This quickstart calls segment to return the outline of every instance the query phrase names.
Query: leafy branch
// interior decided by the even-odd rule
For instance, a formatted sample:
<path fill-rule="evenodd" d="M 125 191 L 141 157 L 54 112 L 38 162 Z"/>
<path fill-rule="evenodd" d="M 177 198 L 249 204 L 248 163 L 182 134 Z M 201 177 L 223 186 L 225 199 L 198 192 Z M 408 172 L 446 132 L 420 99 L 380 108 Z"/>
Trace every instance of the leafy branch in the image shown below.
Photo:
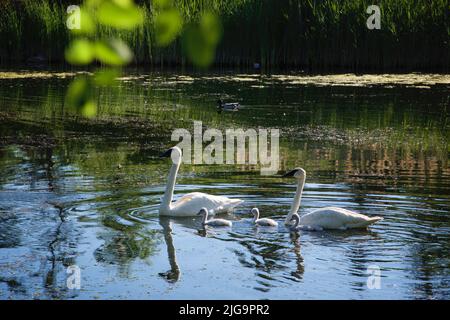
<path fill-rule="evenodd" d="M 121 73 L 121 68 L 133 61 L 134 55 L 126 43 L 117 36 L 120 32 L 132 30 L 142 25 L 145 17 L 144 10 L 131 0 L 85 0 L 79 11 L 79 28 L 71 29 L 72 38 L 65 52 L 66 61 L 75 66 L 87 66 L 93 64 L 101 65 L 92 75 L 78 76 L 69 86 L 66 96 L 66 101 L 69 106 L 73 107 L 84 116 L 91 117 L 97 115 L 97 106 L 94 98 L 95 88 L 99 86 L 111 86 Z M 221 23 L 217 16 L 210 12 L 202 12 L 198 21 L 185 23 L 182 14 L 175 8 L 170 0 L 153 0 L 152 5 L 152 20 L 155 31 L 155 44 L 161 47 L 167 46 L 181 37 L 185 54 L 194 66 L 204 68 L 210 66 L 214 60 L 215 51 L 222 34 Z M 105 38 L 99 37 L 99 28 L 110 28 L 112 37 Z M 78 17 L 69 17 L 70 20 Z"/>

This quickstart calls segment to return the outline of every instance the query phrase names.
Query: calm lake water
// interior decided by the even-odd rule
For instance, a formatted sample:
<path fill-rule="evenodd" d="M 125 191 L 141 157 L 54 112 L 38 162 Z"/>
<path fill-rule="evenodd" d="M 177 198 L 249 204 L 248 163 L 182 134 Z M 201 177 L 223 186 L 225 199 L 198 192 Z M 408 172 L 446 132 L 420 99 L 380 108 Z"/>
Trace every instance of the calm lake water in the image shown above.
<path fill-rule="evenodd" d="M 429 75 L 412 75 L 360 78 L 352 76 L 309 77 L 294 75 L 261 76 L 253 74 L 187 74 L 136 72 L 130 71 L 113 88 L 99 88 L 99 113 L 94 119 L 85 119 L 64 105 L 64 94 L 71 77 L 61 73 L 36 72 L 1 73 L 0 80 L 0 299 L 97 299 L 102 298 L 177 299 L 450 299 L 450 170 L 448 160 L 450 148 L 449 76 Z M 280 173 L 300 165 L 308 174 L 300 213 L 325 206 L 338 206 L 385 219 L 368 230 L 308 232 L 291 233 L 282 226 L 276 229 L 254 227 L 250 222 L 250 208 L 258 206 L 263 217 L 271 217 L 281 222 L 289 209 L 295 189 L 295 181 L 274 176 L 261 176 L 258 167 L 242 165 L 182 165 L 176 187 L 176 197 L 188 192 L 199 191 L 244 199 L 245 203 L 227 218 L 236 220 L 232 228 L 202 228 L 198 218 L 178 219 L 158 218 L 158 207 L 165 185 L 170 162 L 157 156 L 173 144 L 169 137 L 174 128 L 193 129 L 193 120 L 200 120 L 206 128 L 280 128 Z M 66 288 L 67 266 L 78 265 L 81 271 L 81 290 Z M 242 103 L 242 111 L 217 114 L 214 102 L 219 98 Z M 368 289 L 368 266 L 377 266 L 381 273 L 381 289 Z"/>

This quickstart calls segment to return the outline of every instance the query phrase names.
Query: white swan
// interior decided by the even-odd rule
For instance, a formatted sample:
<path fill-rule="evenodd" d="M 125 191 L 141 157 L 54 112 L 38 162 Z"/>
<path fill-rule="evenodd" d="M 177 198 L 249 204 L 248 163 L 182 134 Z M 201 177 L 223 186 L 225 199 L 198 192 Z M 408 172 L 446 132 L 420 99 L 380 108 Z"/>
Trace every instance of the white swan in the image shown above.
<path fill-rule="evenodd" d="M 198 215 L 202 215 L 202 223 L 203 225 L 216 226 L 226 226 L 230 227 L 232 226 L 232 222 L 228 220 L 217 218 L 208 220 L 208 211 L 206 208 L 202 208 L 198 213 Z"/>
<path fill-rule="evenodd" d="M 198 192 L 195 192 L 187 194 L 174 203 L 172 201 L 176 178 L 182 159 L 182 153 L 181 149 L 175 146 L 162 154 L 161 157 L 171 157 L 173 163 L 172 164 L 169 175 L 168 182 L 159 210 L 159 214 L 162 216 L 176 216 L 181 217 L 196 216 L 201 208 L 205 208 L 212 214 L 228 212 L 244 201 L 239 199 L 232 199 L 222 196 L 216 196 Z"/>
<path fill-rule="evenodd" d="M 253 222 L 257 225 L 262 226 L 278 226 L 278 224 L 275 220 L 267 218 L 259 218 L 259 209 L 257 208 L 253 208 L 251 211 L 252 215 L 253 213 L 254 218 Z"/>
<path fill-rule="evenodd" d="M 352 228 L 364 228 L 374 223 L 383 219 L 382 217 L 369 217 L 346 209 L 335 207 L 327 207 L 315 210 L 300 217 L 297 213 L 300 206 L 301 198 L 306 178 L 306 171 L 301 168 L 297 168 L 287 173 L 282 177 L 294 177 L 298 180 L 298 184 L 295 196 L 290 211 L 285 220 L 286 225 L 290 224 L 292 219 L 296 222 L 295 229 L 313 230 L 336 229 L 344 230 Z"/>

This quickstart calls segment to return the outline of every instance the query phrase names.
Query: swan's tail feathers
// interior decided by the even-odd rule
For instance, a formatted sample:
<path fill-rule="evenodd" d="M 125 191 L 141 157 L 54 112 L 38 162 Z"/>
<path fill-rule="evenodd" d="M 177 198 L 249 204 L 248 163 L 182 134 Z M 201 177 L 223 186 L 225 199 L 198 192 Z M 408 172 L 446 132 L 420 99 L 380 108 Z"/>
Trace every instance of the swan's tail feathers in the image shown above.
<path fill-rule="evenodd" d="M 244 200 L 238 199 L 229 199 L 229 202 L 223 207 L 227 209 L 227 210 L 231 210 L 235 208 L 237 206 L 244 202 Z"/>
<path fill-rule="evenodd" d="M 367 219 L 367 225 L 370 225 L 382 220 L 384 219 L 381 217 L 371 217 Z"/>

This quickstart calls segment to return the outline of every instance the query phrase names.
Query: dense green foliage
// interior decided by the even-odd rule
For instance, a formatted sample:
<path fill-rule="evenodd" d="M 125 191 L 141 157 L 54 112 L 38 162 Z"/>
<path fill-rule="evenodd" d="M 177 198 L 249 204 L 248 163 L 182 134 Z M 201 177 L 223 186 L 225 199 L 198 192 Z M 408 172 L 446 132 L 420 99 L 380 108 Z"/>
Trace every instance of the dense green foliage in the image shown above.
<path fill-rule="evenodd" d="M 311 70 L 329 70 L 343 68 L 350 70 L 363 70 L 411 69 L 415 70 L 430 69 L 449 71 L 450 8 L 447 0 L 382 0 L 378 1 L 381 11 L 381 30 L 368 30 L 366 26 L 366 8 L 373 2 L 365 0 L 174 0 L 174 6 L 181 12 L 185 24 L 199 19 L 201 12 L 210 11 L 220 14 L 223 25 L 223 36 L 214 60 L 218 66 L 234 66 L 247 67 L 259 62 L 264 68 L 279 67 L 296 67 Z M 62 0 L 49 1 L 35 0 L 9 1 L 0 2 L 0 58 L 3 63 L 9 61 L 23 61 L 39 55 L 52 62 L 63 61 L 65 48 L 71 36 L 65 26 L 66 9 L 70 1 Z M 157 38 L 158 18 L 159 10 L 154 8 L 150 0 L 136 1 L 144 11 L 144 24 L 132 31 L 120 31 L 119 36 L 128 43 L 135 54 L 135 63 L 159 66 L 184 65 L 188 63 L 185 58 L 186 44 L 180 37 L 165 47 L 156 45 L 163 40 Z M 117 31 L 111 28 L 105 27 L 98 31 L 99 38 Z"/>

